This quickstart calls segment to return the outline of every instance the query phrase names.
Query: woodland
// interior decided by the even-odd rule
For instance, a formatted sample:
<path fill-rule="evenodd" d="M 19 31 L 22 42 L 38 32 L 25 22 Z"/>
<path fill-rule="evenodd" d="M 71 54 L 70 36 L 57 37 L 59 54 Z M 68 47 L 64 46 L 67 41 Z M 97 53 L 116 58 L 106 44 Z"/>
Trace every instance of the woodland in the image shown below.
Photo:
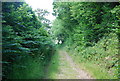
<path fill-rule="evenodd" d="M 59 67 L 59 63 L 64 61 L 60 61 L 57 59 L 62 58 L 58 54 L 60 50 L 65 50 L 68 54 L 78 66 L 80 66 L 90 73 L 90 75 L 96 79 L 120 79 L 120 71 L 119 73 L 120 67 L 119 63 L 120 43 L 120 2 L 53 2 L 53 8 L 54 12 L 52 14 L 57 18 L 52 22 L 44 17 L 50 13 L 43 9 L 36 9 L 34 12 L 32 9 L 27 3 L 23 2 L 2 2 L 2 62 L 2 75 L 3 79 L 44 79 L 46 78 L 51 79 L 55 79 L 55 71 L 58 71 Z M 57 44 L 55 43 L 56 39 L 58 42 Z M 64 54 L 62 57 L 65 58 Z"/>

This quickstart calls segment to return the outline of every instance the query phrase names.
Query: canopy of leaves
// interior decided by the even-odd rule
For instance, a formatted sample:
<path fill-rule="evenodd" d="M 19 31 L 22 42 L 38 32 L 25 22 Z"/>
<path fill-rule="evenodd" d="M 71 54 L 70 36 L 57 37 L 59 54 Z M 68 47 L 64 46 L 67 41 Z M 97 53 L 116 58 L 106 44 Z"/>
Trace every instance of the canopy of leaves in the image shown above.
<path fill-rule="evenodd" d="M 89 59 L 89 57 L 92 57 L 92 53 L 85 54 L 88 52 L 89 47 L 93 47 L 103 39 L 103 37 L 108 37 L 106 36 L 112 33 L 116 34 L 117 36 L 116 40 L 120 41 L 120 7 L 119 2 L 99 2 L 90 2 L 92 3 L 84 2 L 71 2 L 73 3 L 65 2 L 55 2 L 53 3 L 54 7 L 54 11 L 53 15 L 57 16 L 56 17 L 56 19 L 53 24 L 52 28 L 53 32 L 52 34 L 58 39 L 62 39 L 62 40 L 67 47 L 72 50 L 75 49 L 83 57 L 85 57 L 85 59 Z M 108 56 L 113 56 L 115 55 L 112 51 Z M 100 56 L 103 57 L 105 57 L 104 53 L 107 55 L 104 51 Z M 113 47 L 114 50 L 118 50 L 119 48 L 117 45 L 118 49 Z M 90 51 L 89 49 L 89 52 L 92 52 L 96 50 L 94 49 Z M 93 54 L 96 57 L 94 58 L 99 58 L 96 54 L 96 56 Z M 83 51 L 85 52 L 81 54 L 81 52 Z M 96 60 L 91 58 L 91 60 Z M 105 40 L 104 43 L 106 43 Z M 106 45 L 105 48 L 107 48 Z M 96 49 L 98 48 L 96 47 L 95 47 Z M 97 52 L 96 52 L 96 53 L 100 54 Z M 100 47 L 99 49 L 101 49 Z M 112 41 L 112 38 L 111 39 Z M 106 49 L 105 50 L 106 52 Z"/>
<path fill-rule="evenodd" d="M 19 66 L 22 66 L 22 63 L 19 64 L 18 62 L 22 62 L 22 60 L 28 57 L 34 57 L 32 58 L 40 57 L 41 61 L 44 63 L 47 61 L 49 61 L 51 57 L 54 52 L 54 46 L 53 42 L 52 42 L 50 37 L 45 29 L 46 28 L 44 24 L 44 22 L 42 22 L 42 20 L 45 21 L 44 14 L 48 13 L 47 11 L 42 13 L 38 13 L 41 15 L 37 16 L 36 17 L 35 12 L 33 12 L 31 7 L 29 7 L 26 3 L 22 2 L 3 2 L 2 5 L 2 25 L 3 26 L 2 29 L 2 45 L 3 51 L 2 49 L 3 57 L 3 76 L 4 78 L 8 78 L 9 76 L 9 72 L 12 72 L 12 65 L 18 63 L 17 66 L 18 64 L 18 68 L 22 68 L 20 67 Z M 40 20 L 37 18 L 44 18 Z M 48 25 L 49 27 L 49 22 Z"/>

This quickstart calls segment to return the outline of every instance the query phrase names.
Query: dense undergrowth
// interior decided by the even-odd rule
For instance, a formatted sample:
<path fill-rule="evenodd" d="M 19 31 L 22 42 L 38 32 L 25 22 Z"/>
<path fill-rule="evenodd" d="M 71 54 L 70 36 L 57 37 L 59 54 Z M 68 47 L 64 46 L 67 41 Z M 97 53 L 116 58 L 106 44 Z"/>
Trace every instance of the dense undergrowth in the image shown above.
<path fill-rule="evenodd" d="M 59 71 L 59 66 L 60 62 L 59 61 L 60 57 L 58 53 L 58 49 L 55 54 L 52 56 L 51 61 L 50 61 L 48 66 L 46 70 L 47 70 L 45 75 L 47 76 L 44 78 L 49 79 L 54 79 L 56 76 L 55 77 L 56 73 L 60 72 Z M 64 68 L 63 67 L 63 69 L 64 69 Z M 57 77 L 58 77 L 58 76 L 57 75 Z"/>
<path fill-rule="evenodd" d="M 97 79 L 117 79 L 119 74 L 118 71 L 119 71 L 119 67 L 118 62 L 119 62 L 118 55 L 118 50 L 119 52 L 118 45 L 118 38 L 116 34 L 114 33 L 110 33 L 110 34 L 104 37 L 99 41 L 95 44 L 95 46 L 85 48 L 81 50 L 79 49 L 74 50 L 74 48 L 70 48 L 72 49 L 70 50 L 67 49 L 69 53 L 70 51 L 70 53 L 73 58 L 75 62 L 81 66 L 82 66 L 82 68 L 88 71 L 91 75 Z"/>
<path fill-rule="evenodd" d="M 35 10 L 37 11 L 32 11 L 32 8 L 28 6 L 25 2 L 3 2 L 2 5 L 2 45 L 2 60 L 3 68 L 2 66 L 3 75 L 3 79 L 39 79 L 44 77 L 45 67 L 46 66 L 47 66 L 51 58 L 55 51 L 55 46 L 51 39 L 50 35 L 48 33 L 45 29 L 50 27 L 48 22 L 50 21 L 45 18 L 44 19 L 44 15 L 48 14 L 48 12 L 44 10 L 40 9 Z M 38 13 L 39 15 L 40 16 L 36 16 L 35 13 Z"/>
<path fill-rule="evenodd" d="M 10 74 L 8 76 L 9 79 L 39 79 L 44 78 L 45 74 L 44 75 L 44 70 L 45 66 L 43 64 L 41 60 L 40 61 L 38 56 L 38 58 L 27 57 L 23 59 L 22 60 L 17 62 L 12 65 L 12 69 L 13 69 L 11 73 L 10 71 Z"/>
<path fill-rule="evenodd" d="M 54 11 L 53 15 L 57 16 L 56 17 L 56 18 L 52 24 L 52 28 L 50 25 L 50 21 L 43 16 L 48 15 L 49 12 L 45 11 L 47 10 L 38 9 L 34 12 L 26 3 L 22 2 L 3 2 L 2 5 L 2 50 L 3 56 L 2 61 L 3 67 L 2 68 L 3 74 L 3 78 L 10 79 L 35 79 L 46 78 L 45 76 L 46 71 L 45 70 L 47 65 L 52 64 L 49 68 L 53 74 L 51 73 L 47 75 L 54 75 L 54 71 L 57 71 L 57 67 L 58 61 L 55 65 L 53 61 L 59 59 L 57 54 L 55 54 L 55 49 L 56 49 L 55 45 L 52 40 L 58 41 L 58 44 L 61 43 L 63 44 L 57 48 L 65 46 L 66 49 L 78 64 L 80 64 L 87 70 L 92 74 L 92 76 L 98 79 L 112 79 L 120 78 L 119 75 L 120 75 L 118 71 L 120 66 L 118 65 L 119 59 L 119 55 L 118 55 L 120 47 L 119 48 L 120 40 L 120 7 L 119 2 L 115 2 L 111 3 L 110 2 L 100 3 L 95 2 L 93 3 L 82 2 L 74 3 L 64 3 L 59 2 L 59 3 L 55 2 L 53 3 L 54 7 Z M 51 29 L 51 31 L 46 31 L 47 29 Z"/>
<path fill-rule="evenodd" d="M 119 62 L 119 58 L 120 40 L 120 7 L 119 2 L 99 2 L 101 3 L 95 2 L 90 2 L 92 3 L 84 2 L 72 2 L 74 3 L 68 2 L 58 2 L 60 3 L 54 2 L 54 11 L 53 15 L 57 16 L 53 23 L 52 30 L 53 37 L 55 40 L 62 41 L 63 46 L 65 46 L 70 53 L 71 57 L 72 55 L 76 61 L 81 64 L 85 66 L 95 78 L 100 79 L 109 79 L 113 78 L 118 79 L 120 74 L 119 73 L 119 67 L 120 67 L 118 63 Z M 101 68 L 101 71 L 98 69 Z"/>

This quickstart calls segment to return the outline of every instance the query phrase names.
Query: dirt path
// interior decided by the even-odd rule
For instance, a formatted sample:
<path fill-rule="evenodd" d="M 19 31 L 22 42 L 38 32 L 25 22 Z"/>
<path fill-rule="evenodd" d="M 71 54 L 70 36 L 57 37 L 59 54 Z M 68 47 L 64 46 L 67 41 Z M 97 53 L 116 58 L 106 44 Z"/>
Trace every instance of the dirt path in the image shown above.
<path fill-rule="evenodd" d="M 75 64 L 71 58 L 67 53 L 68 52 L 63 51 L 59 51 L 60 59 L 60 64 L 61 62 L 60 67 L 60 71 L 58 75 L 58 78 L 62 79 L 60 78 L 67 79 L 93 79 L 89 76 L 91 75 L 88 75 L 88 73 L 81 69 Z"/>
<path fill-rule="evenodd" d="M 59 52 L 59 57 L 58 62 L 59 60 L 58 70 L 55 74 L 54 72 L 54 76 L 53 79 L 92 79 L 94 78 L 90 77 L 90 75 L 86 72 L 83 70 L 79 68 L 79 66 L 74 63 L 72 59 L 68 54 L 68 53 L 62 50 L 60 51 Z"/>

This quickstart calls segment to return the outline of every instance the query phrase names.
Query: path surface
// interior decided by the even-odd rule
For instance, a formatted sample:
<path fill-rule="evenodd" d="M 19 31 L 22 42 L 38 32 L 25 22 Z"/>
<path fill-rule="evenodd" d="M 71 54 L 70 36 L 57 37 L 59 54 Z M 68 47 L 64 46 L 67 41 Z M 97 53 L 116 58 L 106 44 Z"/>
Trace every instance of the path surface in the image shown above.
<path fill-rule="evenodd" d="M 83 70 L 79 68 L 79 66 L 74 63 L 72 59 L 68 54 L 67 52 L 63 51 L 59 51 L 59 60 L 58 58 L 59 62 L 58 71 L 56 74 L 55 72 L 54 79 L 91 79 L 93 78 L 89 76 L 91 75 L 87 75 L 89 74 Z"/>

